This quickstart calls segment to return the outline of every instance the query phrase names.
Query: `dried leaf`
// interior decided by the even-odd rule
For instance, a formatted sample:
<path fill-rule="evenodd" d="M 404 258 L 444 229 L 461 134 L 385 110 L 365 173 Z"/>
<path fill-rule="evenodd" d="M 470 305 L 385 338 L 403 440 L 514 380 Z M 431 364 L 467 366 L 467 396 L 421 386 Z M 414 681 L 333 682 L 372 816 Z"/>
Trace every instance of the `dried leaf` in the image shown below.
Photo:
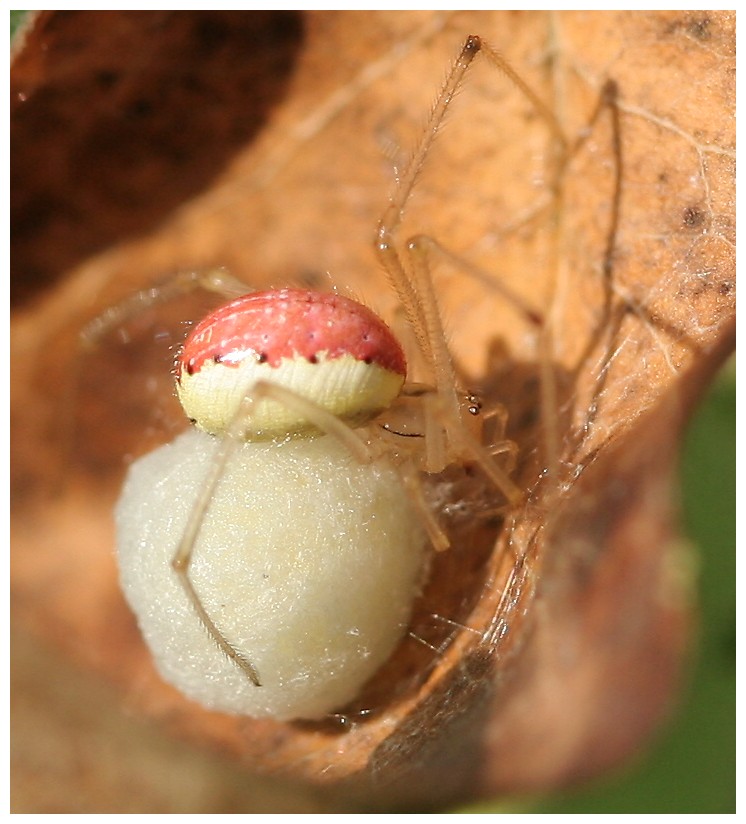
<path fill-rule="evenodd" d="M 372 806 L 436 805 L 503 792 L 557 787 L 593 775 L 635 752 L 671 705 L 691 624 L 688 550 L 679 537 L 671 490 L 681 429 L 711 375 L 734 345 L 734 15 L 728 12 L 482 13 L 378 12 L 258 13 L 74 12 L 41 14 L 14 66 L 14 148 L 13 591 L 16 622 L 120 688 L 128 705 L 256 770 L 334 788 L 336 798 Z M 492 285 L 442 266 L 435 274 L 453 348 L 465 375 L 505 402 L 521 455 L 518 477 L 530 492 L 527 505 L 494 536 L 473 529 L 444 561 L 420 609 L 420 622 L 437 613 L 452 623 L 429 628 L 438 652 L 409 649 L 385 670 L 364 699 L 372 712 L 327 725 L 262 723 L 210 714 L 160 684 L 116 587 L 110 514 L 126 456 L 166 437 L 174 414 L 168 383 L 168 346 L 156 345 L 157 333 L 196 313 L 193 301 L 158 310 L 130 324 L 126 346 L 108 342 L 99 354 L 81 358 L 75 336 L 82 323 L 119 298 L 176 270 L 223 265 L 253 285 L 300 282 L 341 285 L 391 317 L 394 307 L 374 262 L 371 240 L 398 166 L 418 135 L 445 70 L 468 33 L 478 33 L 500 49 L 555 113 L 568 137 L 584 139 L 566 167 L 558 167 L 556 141 L 535 108 L 486 60 L 476 61 L 418 182 L 402 235 L 425 232 L 507 285 L 550 320 L 551 370 L 559 397 L 542 416 L 537 388 L 546 363 L 535 328 Z M 57 478 L 68 394 L 51 373 L 71 383 L 79 370 L 73 462 L 64 464 L 64 493 L 41 496 Z M 557 434 L 560 470 L 542 481 L 546 431 Z M 618 89 L 618 134 L 611 105 L 586 128 L 609 81 Z M 415 661 L 415 678 L 402 674 Z"/>

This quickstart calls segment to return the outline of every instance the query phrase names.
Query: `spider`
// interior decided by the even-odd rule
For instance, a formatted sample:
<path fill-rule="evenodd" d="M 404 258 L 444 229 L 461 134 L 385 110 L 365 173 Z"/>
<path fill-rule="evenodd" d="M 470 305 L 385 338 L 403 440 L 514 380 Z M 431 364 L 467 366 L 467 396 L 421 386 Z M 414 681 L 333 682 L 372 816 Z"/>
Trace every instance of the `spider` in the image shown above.
<path fill-rule="evenodd" d="M 196 427 L 133 465 L 117 508 L 121 582 L 163 676 L 192 698 L 221 711 L 283 719 L 320 717 L 349 702 L 399 643 L 427 571 L 426 538 L 437 551 L 449 548 L 449 537 L 428 503 L 420 476 L 437 476 L 450 466 L 471 466 L 490 484 L 503 509 L 517 506 L 523 494 L 509 477 L 516 446 L 505 438 L 502 410 L 482 410 L 480 399 L 460 386 L 446 342 L 430 274 L 431 257 L 448 253 L 431 238 L 417 235 L 400 247 L 398 236 L 402 215 L 443 118 L 473 59 L 480 51 L 511 78 L 553 124 L 551 115 L 501 57 L 476 36 L 469 36 L 434 105 L 422 137 L 396 187 L 375 234 L 375 253 L 399 300 L 425 370 L 426 383 L 407 383 L 405 354 L 390 329 L 371 310 L 344 296 L 294 288 L 251 292 L 223 273 L 183 276 L 174 289 L 199 285 L 234 298 L 195 326 L 176 359 L 176 388 L 186 414 Z M 129 310 L 119 309 L 102 320 L 105 327 Z M 483 426 L 491 428 L 490 446 L 483 446 Z M 540 323 L 527 307 L 515 303 L 530 319 Z M 152 299 L 168 297 L 168 287 Z"/>

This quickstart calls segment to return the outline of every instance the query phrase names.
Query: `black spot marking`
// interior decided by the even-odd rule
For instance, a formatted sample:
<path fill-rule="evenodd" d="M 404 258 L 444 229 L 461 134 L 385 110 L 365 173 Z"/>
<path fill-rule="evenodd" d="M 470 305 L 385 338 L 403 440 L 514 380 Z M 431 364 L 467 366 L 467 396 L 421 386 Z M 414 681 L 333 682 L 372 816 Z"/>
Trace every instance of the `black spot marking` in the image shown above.
<path fill-rule="evenodd" d="M 388 423 L 385 423 L 380 425 L 383 430 L 397 436 L 405 438 L 420 438 L 424 437 L 424 433 L 407 432 L 403 432 L 396 430 Z"/>
<path fill-rule="evenodd" d="M 263 352 L 261 352 L 256 354 L 256 359 L 258 364 L 259 362 L 260 364 L 265 363 L 268 361 L 268 357 L 267 353 Z"/>
<path fill-rule="evenodd" d="M 307 357 L 308 362 L 314 364 L 318 363 L 318 357 L 314 354 L 311 355 Z"/>

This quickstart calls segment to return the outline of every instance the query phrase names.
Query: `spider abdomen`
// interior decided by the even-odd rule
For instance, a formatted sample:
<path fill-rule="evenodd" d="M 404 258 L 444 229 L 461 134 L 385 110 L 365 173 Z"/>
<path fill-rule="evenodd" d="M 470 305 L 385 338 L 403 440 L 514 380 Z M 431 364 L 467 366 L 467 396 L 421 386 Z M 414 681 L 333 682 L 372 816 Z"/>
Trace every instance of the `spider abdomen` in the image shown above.
<path fill-rule="evenodd" d="M 282 385 L 353 426 L 364 423 L 389 406 L 399 393 L 406 374 L 406 362 L 400 345 L 388 327 L 367 307 L 342 296 L 299 289 L 282 289 L 250 293 L 215 310 L 194 328 L 181 350 L 177 363 L 177 392 L 187 415 L 202 429 L 216 434 L 227 430 L 251 387 L 262 381 Z M 249 441 L 303 433 L 315 427 L 290 408 L 268 398 L 256 404 L 247 420 L 244 435 Z"/>

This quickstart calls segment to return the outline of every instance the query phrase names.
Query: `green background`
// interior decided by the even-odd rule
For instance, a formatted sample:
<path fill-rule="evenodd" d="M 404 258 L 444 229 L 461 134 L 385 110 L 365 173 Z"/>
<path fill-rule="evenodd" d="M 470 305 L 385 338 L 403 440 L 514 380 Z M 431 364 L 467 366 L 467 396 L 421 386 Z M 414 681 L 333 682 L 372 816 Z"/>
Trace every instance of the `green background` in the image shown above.
<path fill-rule="evenodd" d="M 735 813 L 735 607 L 736 591 L 735 546 L 736 374 L 734 357 L 719 377 L 689 428 L 682 458 L 682 498 L 687 536 L 695 546 L 699 562 L 700 632 L 690 683 L 685 691 L 679 711 L 637 763 L 582 790 L 539 801 L 527 799 L 518 805 L 485 804 L 458 810 L 465 812 L 508 812 L 589 813 Z"/>

